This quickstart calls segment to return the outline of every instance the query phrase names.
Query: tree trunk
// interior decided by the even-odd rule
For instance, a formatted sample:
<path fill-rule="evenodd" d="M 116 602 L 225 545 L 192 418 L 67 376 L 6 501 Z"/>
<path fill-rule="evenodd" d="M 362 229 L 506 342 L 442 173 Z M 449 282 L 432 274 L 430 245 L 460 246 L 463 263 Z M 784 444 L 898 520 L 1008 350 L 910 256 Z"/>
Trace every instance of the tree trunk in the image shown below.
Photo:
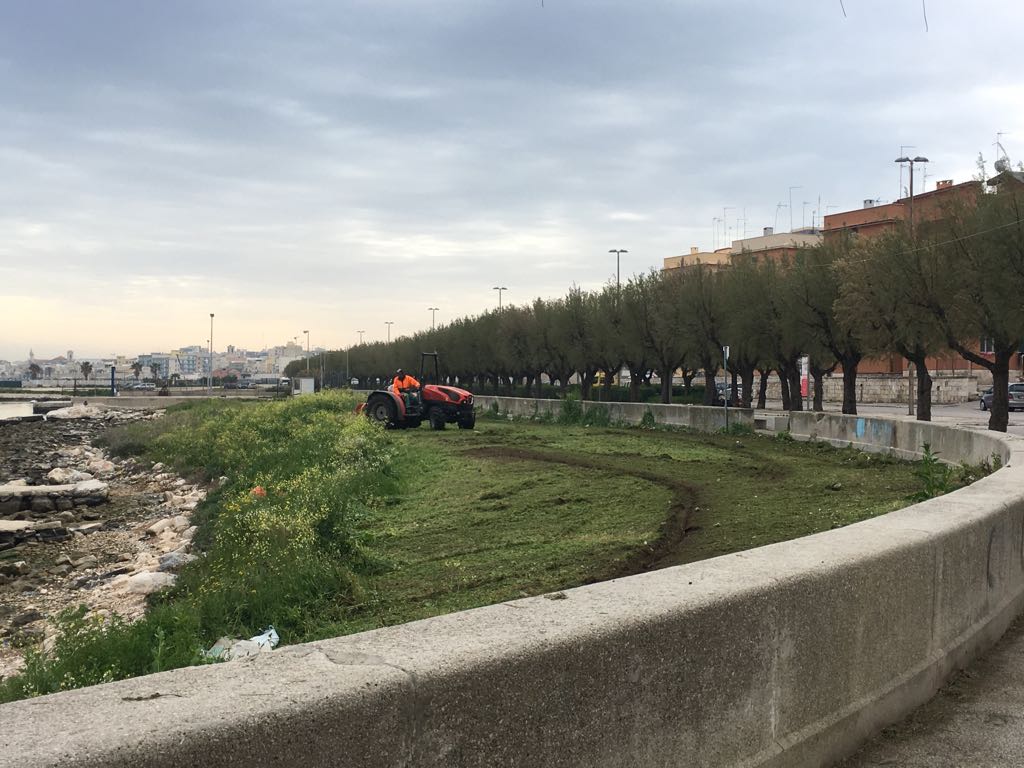
<path fill-rule="evenodd" d="M 664 404 L 671 404 L 672 384 L 674 371 L 672 365 L 668 364 L 663 366 L 659 373 L 661 380 L 661 402 Z"/>
<path fill-rule="evenodd" d="M 536 397 L 537 399 L 541 399 L 543 397 L 543 393 L 542 372 L 537 372 L 535 379 Z"/>
<path fill-rule="evenodd" d="M 993 389 L 993 397 L 988 426 L 990 430 L 1006 432 L 1008 425 L 1008 397 L 1009 375 L 1009 361 L 1013 353 L 1003 354 L 998 350 L 991 368 Z"/>
<path fill-rule="evenodd" d="M 813 410 L 816 412 L 823 412 L 823 380 L 824 372 L 820 369 L 812 369 L 811 374 L 812 374 L 814 390 L 813 393 Z"/>
<path fill-rule="evenodd" d="M 684 368 L 682 372 L 684 393 L 689 394 L 690 393 L 695 372 Z"/>
<path fill-rule="evenodd" d="M 758 388 L 757 409 L 766 409 L 766 399 L 767 391 L 771 369 L 759 369 L 760 378 Z"/>
<path fill-rule="evenodd" d="M 791 410 L 796 411 L 804 411 L 804 401 L 801 384 L 801 371 L 799 365 L 792 365 L 787 367 L 787 376 L 789 380 L 789 384 L 791 403 Z"/>
<path fill-rule="evenodd" d="M 605 376 L 602 388 L 604 392 L 604 399 L 607 403 L 611 401 L 612 395 L 611 396 L 613 381 L 613 377 L 618 371 L 605 370 L 604 373 Z"/>
<path fill-rule="evenodd" d="M 640 388 L 642 381 L 642 372 L 637 368 L 630 366 L 629 400 L 632 402 L 640 402 Z"/>
<path fill-rule="evenodd" d="M 713 406 L 717 398 L 716 376 L 717 370 L 713 363 L 708 363 L 703 367 L 705 383 L 705 388 L 703 400 L 703 405 L 708 406 Z"/>
<path fill-rule="evenodd" d="M 846 356 L 841 361 L 843 372 L 843 398 L 842 413 L 849 415 L 857 415 L 856 378 L 857 380 L 857 365 L 859 362 L 859 356 Z"/>
<path fill-rule="evenodd" d="M 593 379 L 593 373 L 589 371 L 584 371 L 582 372 L 576 372 L 580 379 L 581 391 L 581 400 L 588 400 L 592 399 L 591 394 Z"/>
<path fill-rule="evenodd" d="M 742 407 L 751 408 L 753 390 L 754 368 L 751 366 L 743 367 L 742 374 Z"/>
<path fill-rule="evenodd" d="M 916 410 L 916 418 L 920 421 L 931 421 L 931 397 L 933 381 L 928 370 L 925 357 L 912 360 L 917 378 L 916 395 L 917 399 Z"/>
<path fill-rule="evenodd" d="M 789 384 L 789 380 L 783 369 L 781 367 L 777 372 L 780 383 L 780 386 L 783 410 L 790 411 L 792 408 L 791 396 Z"/>

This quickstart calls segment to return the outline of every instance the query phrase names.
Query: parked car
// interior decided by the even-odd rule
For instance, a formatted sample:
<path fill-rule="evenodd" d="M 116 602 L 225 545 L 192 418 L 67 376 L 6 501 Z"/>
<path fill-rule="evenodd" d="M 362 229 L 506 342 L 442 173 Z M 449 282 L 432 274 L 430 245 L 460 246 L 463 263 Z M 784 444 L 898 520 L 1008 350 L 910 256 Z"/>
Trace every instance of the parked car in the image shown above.
<path fill-rule="evenodd" d="M 1013 383 L 1009 385 L 1008 408 L 1009 411 L 1020 410 L 1024 410 L 1024 383 Z M 982 411 L 986 411 L 991 408 L 993 396 L 993 388 L 991 386 L 983 392 L 979 401 L 979 406 Z"/>

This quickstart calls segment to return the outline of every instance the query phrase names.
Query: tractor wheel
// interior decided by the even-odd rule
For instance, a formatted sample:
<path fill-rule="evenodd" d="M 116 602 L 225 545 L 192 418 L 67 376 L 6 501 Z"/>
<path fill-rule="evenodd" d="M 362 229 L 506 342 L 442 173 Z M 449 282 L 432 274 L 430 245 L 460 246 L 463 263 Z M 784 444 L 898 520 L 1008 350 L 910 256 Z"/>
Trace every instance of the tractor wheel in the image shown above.
<path fill-rule="evenodd" d="M 394 404 L 390 399 L 383 397 L 378 397 L 368 402 L 364 410 L 370 419 L 383 424 L 387 427 L 394 427 L 396 424 L 396 409 Z"/>
<path fill-rule="evenodd" d="M 461 429 L 474 429 L 475 425 L 475 414 L 469 414 L 468 416 L 460 418 L 458 422 L 458 427 Z"/>
<path fill-rule="evenodd" d="M 429 412 L 429 421 L 432 430 L 441 430 L 445 429 L 446 421 L 443 411 L 439 408 L 432 408 Z"/>

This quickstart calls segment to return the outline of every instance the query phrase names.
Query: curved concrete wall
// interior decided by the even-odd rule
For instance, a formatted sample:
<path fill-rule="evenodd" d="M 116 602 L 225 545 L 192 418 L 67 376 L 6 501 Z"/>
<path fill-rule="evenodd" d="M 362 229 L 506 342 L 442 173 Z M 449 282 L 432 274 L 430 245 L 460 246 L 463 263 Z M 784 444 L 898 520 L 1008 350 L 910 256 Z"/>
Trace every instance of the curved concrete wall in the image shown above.
<path fill-rule="evenodd" d="M 952 452 L 958 445 L 969 460 L 997 454 L 1007 466 L 963 490 L 856 525 L 724 557 L 567 591 L 562 599 L 530 598 L 376 631 L 283 649 L 245 661 L 176 671 L 0 706 L 0 763 L 20 766 L 245 766 L 494 767 L 819 766 L 845 754 L 865 737 L 931 696 L 947 675 L 996 640 L 1021 607 L 1024 590 L 1024 446 L 1012 437 L 872 419 L 793 414 L 793 433 L 878 448 L 910 451 L 919 439 Z"/>

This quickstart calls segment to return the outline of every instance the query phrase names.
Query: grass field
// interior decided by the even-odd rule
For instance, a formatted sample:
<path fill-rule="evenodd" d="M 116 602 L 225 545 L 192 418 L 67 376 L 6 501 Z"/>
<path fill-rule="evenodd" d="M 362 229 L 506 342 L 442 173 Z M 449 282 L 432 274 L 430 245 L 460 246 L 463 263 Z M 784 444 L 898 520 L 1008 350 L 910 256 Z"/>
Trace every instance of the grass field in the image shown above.
<path fill-rule="evenodd" d="M 915 464 L 849 450 L 751 435 L 735 436 L 537 424 L 480 419 L 474 432 L 414 430 L 397 434 L 404 493 L 391 499 L 369 525 L 375 549 L 392 568 L 367 580 L 366 600 L 352 608 L 351 618 L 333 627 L 339 634 L 571 587 L 654 568 L 690 562 L 842 526 L 905 506 L 920 487 Z"/>

